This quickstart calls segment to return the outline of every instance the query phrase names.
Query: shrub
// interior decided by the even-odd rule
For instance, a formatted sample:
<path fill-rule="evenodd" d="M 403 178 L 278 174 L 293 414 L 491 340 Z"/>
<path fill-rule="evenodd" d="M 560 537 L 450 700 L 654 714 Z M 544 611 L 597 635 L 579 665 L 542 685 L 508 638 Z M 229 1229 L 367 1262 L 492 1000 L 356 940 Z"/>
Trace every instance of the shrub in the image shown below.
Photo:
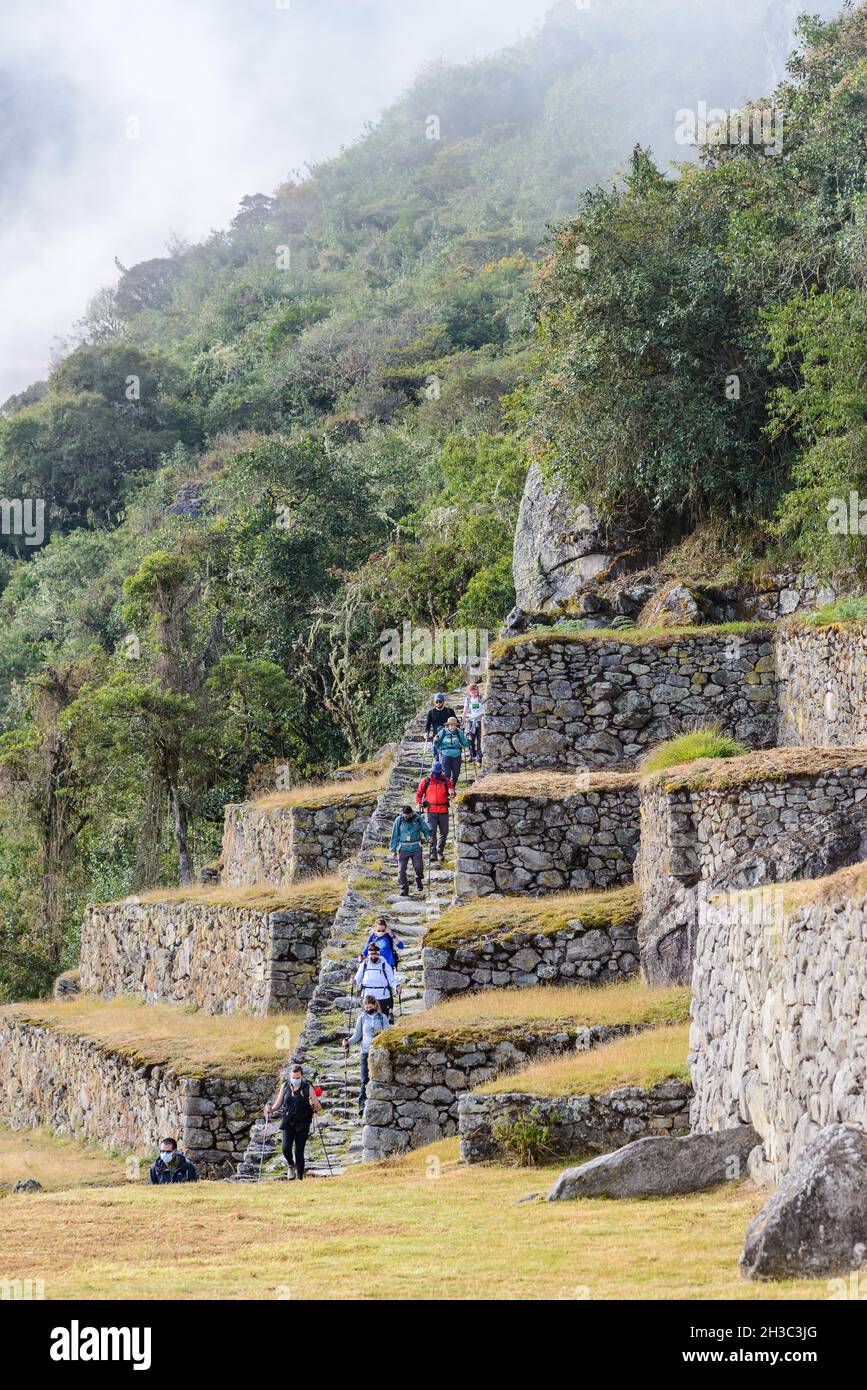
<path fill-rule="evenodd" d="M 519 1116 L 510 1119 L 504 1116 L 497 1119 L 492 1126 L 492 1135 L 503 1154 L 518 1166 L 535 1166 L 540 1160 L 552 1155 L 554 1151 L 550 1141 L 550 1126 L 539 1121 L 532 1110 L 529 1115 Z"/>
<path fill-rule="evenodd" d="M 731 758 L 746 755 L 749 751 L 747 747 L 734 738 L 723 733 L 718 725 L 708 725 L 662 743 L 648 753 L 641 765 L 643 771 L 648 772 L 660 771 L 679 764 L 707 758 Z"/>
<path fill-rule="evenodd" d="M 854 623 L 867 624 L 867 595 L 856 595 L 842 598 L 833 603 L 819 608 L 807 618 L 807 623 L 812 626 L 820 627 L 838 623 Z"/>

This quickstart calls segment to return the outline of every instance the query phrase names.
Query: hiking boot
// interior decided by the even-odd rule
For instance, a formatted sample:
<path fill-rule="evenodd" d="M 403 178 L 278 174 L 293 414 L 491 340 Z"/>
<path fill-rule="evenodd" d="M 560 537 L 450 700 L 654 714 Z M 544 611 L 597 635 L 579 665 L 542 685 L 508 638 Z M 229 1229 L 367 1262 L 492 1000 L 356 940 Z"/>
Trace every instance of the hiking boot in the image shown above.
<path fill-rule="evenodd" d="M 296 1171 L 294 1165 L 288 1163 L 287 1167 L 286 1180 L 289 1181 L 296 1179 Z"/>

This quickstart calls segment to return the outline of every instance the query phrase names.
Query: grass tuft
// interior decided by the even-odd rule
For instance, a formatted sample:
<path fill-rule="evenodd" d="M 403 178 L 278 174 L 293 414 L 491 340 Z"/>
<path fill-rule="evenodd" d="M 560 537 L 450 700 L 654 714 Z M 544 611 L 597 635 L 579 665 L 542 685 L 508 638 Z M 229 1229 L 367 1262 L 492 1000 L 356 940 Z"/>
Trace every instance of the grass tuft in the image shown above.
<path fill-rule="evenodd" d="M 803 620 L 808 626 L 819 628 L 840 625 L 867 625 L 867 595 L 852 595 L 837 599 L 834 603 L 820 607 Z"/>
<path fill-rule="evenodd" d="M 738 740 L 724 733 L 719 724 L 709 724 L 677 737 L 662 742 L 649 752 L 641 762 L 642 772 L 657 772 L 676 765 L 703 759 L 728 758 L 748 755 L 749 749 Z"/>

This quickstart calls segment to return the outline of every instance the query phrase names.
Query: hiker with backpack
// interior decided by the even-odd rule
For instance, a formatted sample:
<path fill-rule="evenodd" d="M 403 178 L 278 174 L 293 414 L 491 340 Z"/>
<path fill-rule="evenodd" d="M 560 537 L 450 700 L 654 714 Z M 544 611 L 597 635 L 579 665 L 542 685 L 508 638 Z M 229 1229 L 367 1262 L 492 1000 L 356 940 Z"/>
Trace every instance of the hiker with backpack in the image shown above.
<path fill-rule="evenodd" d="M 376 920 L 367 942 L 359 957 L 360 962 L 367 958 L 371 946 L 375 945 L 379 952 L 380 958 L 386 961 L 396 971 L 399 961 L 398 951 L 404 949 L 404 944 L 402 940 L 397 940 L 393 929 L 384 916 L 379 916 Z"/>
<path fill-rule="evenodd" d="M 462 712 L 463 728 L 468 737 L 471 758 L 476 762 L 482 763 L 482 722 L 484 710 L 482 697 L 477 683 L 472 683 L 468 686 Z"/>
<path fill-rule="evenodd" d="M 282 1151 L 287 1164 L 287 1180 L 303 1180 L 305 1168 L 305 1148 L 314 1115 L 322 1108 L 316 1092 L 304 1077 L 302 1066 L 296 1063 L 290 1067 L 288 1078 L 284 1079 L 273 1102 L 265 1106 L 266 1124 L 274 1116 L 281 1115 Z"/>
<path fill-rule="evenodd" d="M 425 727 L 425 744 L 434 739 L 449 719 L 456 716 L 454 710 L 445 704 L 445 694 L 437 692 L 434 697 L 433 706 L 428 710 Z"/>
<path fill-rule="evenodd" d="M 354 979 L 355 985 L 363 996 L 370 995 L 376 999 L 383 1011 L 389 1018 L 393 1018 L 393 999 L 396 986 L 396 976 L 393 966 L 381 957 L 378 946 L 374 943 L 369 944 L 366 958 L 359 966 Z"/>
<path fill-rule="evenodd" d="M 158 1157 L 149 1171 L 149 1184 L 156 1185 L 185 1182 L 194 1182 L 198 1180 L 196 1168 L 177 1147 L 177 1140 L 171 1136 L 160 1140 Z"/>
<path fill-rule="evenodd" d="M 454 789 L 451 779 L 447 777 L 441 764 L 437 761 L 433 765 L 429 775 L 420 780 L 416 794 L 416 802 L 426 814 L 430 835 L 430 865 L 443 861 L 445 845 L 449 828 L 449 808 L 451 796 Z"/>
<path fill-rule="evenodd" d="M 343 1040 L 344 1058 L 348 1057 L 350 1045 L 360 1043 L 360 1070 L 359 1113 L 363 1115 L 369 1079 L 369 1053 L 372 1042 L 377 1035 L 389 1026 L 389 1020 L 382 1011 L 379 1001 L 371 993 L 364 997 L 362 1009 L 357 1018 L 354 1031 L 351 1036 Z"/>
<path fill-rule="evenodd" d="M 395 856 L 399 872 L 399 890 L 402 896 L 410 896 L 408 877 L 409 864 L 413 866 L 418 892 L 424 891 L 424 865 L 422 845 L 428 841 L 430 833 L 429 828 L 422 816 L 415 812 L 411 805 L 404 805 L 393 823 L 390 842 L 390 851 Z"/>
<path fill-rule="evenodd" d="M 469 751 L 469 744 L 465 735 L 458 725 L 457 716 L 451 716 L 446 724 L 435 737 L 433 743 L 434 751 L 439 759 L 445 774 L 452 781 L 453 787 L 457 787 L 462 765 L 462 754 Z"/>

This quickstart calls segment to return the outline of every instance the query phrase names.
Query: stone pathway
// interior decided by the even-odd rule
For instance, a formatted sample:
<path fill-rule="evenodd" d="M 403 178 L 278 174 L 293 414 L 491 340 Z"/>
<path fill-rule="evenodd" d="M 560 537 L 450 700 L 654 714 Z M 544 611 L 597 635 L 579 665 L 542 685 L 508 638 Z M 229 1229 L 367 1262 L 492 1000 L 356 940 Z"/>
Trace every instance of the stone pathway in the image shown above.
<path fill-rule="evenodd" d="M 360 851 L 350 870 L 344 899 L 336 915 L 328 945 L 323 952 L 319 978 L 295 1055 L 303 1063 L 309 1080 L 322 1087 L 321 1139 L 312 1131 L 306 1150 L 308 1174 L 325 1175 L 342 1173 L 348 1165 L 361 1161 L 361 1121 L 357 1101 L 359 1086 L 359 1047 L 351 1047 L 348 1070 L 344 1070 L 342 1040 L 353 1030 L 359 1003 L 348 991 L 360 954 L 376 915 L 386 915 L 404 945 L 398 970 L 400 997 L 395 1017 L 419 1012 L 423 1009 L 422 943 L 427 930 L 452 904 L 455 866 L 454 814 L 446 848 L 446 860 L 431 872 L 426 861 L 426 893 L 406 898 L 398 896 L 396 867 L 388 849 L 391 826 L 402 805 L 414 801 L 418 780 L 431 766 L 430 747 L 425 754 L 423 734 L 427 705 L 410 723 L 398 748 L 388 782 L 365 831 Z M 237 1176 L 241 1179 L 256 1179 L 261 1169 L 262 1180 L 282 1179 L 285 1174 L 278 1128 L 258 1122 L 251 1127 L 250 1142 Z M 475 775 L 472 763 L 465 763 L 460 785 Z M 457 709 L 463 695 L 449 694 L 446 701 Z"/>

